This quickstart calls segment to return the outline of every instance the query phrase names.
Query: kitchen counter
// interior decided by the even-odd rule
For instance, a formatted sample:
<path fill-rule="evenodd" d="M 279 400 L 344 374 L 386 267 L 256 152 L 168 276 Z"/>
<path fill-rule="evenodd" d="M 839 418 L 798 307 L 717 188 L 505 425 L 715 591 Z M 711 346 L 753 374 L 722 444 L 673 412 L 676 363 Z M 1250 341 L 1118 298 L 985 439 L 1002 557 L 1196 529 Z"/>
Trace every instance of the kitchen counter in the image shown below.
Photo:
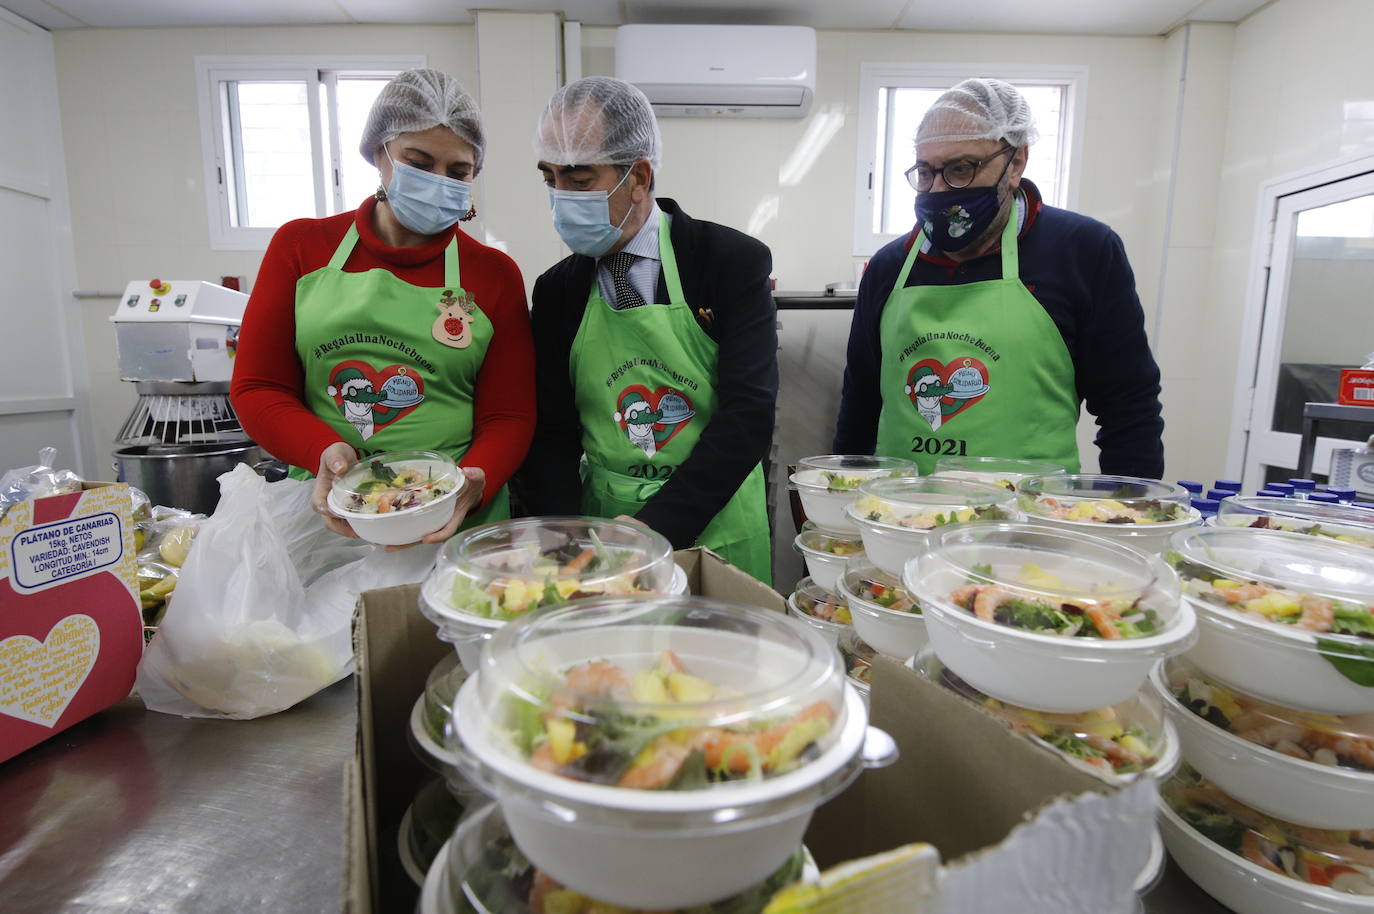
<path fill-rule="evenodd" d="M 189 719 L 148 712 L 137 699 L 127 699 L 0 766 L 0 910 L 32 914 L 61 911 L 208 914 L 262 911 L 304 914 L 341 911 L 343 903 L 344 852 L 344 764 L 355 752 L 356 708 L 353 681 L 349 677 L 287 712 L 250 722 Z"/>
<path fill-rule="evenodd" d="M 352 679 L 348 678 L 287 712 L 254 721 L 184 719 L 145 711 L 137 700 L 128 699 L 0 766 L 0 896 L 5 911 L 44 914 L 63 910 L 149 914 L 242 914 L 246 911 L 335 914 L 344 908 L 343 765 L 354 753 L 356 710 Z M 1150 914 L 1225 914 L 1226 910 L 1199 890 L 1171 863 L 1162 883 L 1145 898 Z"/>

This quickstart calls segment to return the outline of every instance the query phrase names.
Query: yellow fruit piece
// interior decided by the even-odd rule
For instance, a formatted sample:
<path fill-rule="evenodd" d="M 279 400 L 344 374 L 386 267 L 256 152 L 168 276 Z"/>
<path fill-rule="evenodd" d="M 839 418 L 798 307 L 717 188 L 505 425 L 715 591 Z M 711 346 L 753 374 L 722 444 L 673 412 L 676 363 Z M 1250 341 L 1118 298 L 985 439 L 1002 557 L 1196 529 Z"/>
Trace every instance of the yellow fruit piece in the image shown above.
<path fill-rule="evenodd" d="M 1147 758 L 1153 755 L 1153 751 L 1144 741 L 1133 735 L 1123 737 L 1120 741 L 1120 745 L 1125 749 L 1143 757 Z"/>
<path fill-rule="evenodd" d="M 564 889 L 553 890 L 543 896 L 543 911 L 547 914 L 583 914 L 588 901 L 586 897 L 570 889 Z"/>
<path fill-rule="evenodd" d="M 1277 592 L 1273 592 L 1251 601 L 1246 604 L 1247 609 L 1268 615 L 1281 617 L 1301 614 L 1301 609 L 1298 603 L 1290 597 Z"/>
<path fill-rule="evenodd" d="M 1242 585 L 1238 582 L 1227 579 L 1216 579 L 1212 581 L 1212 586 L 1214 589 L 1221 590 L 1236 588 Z"/>
<path fill-rule="evenodd" d="M 513 579 L 506 584 L 501 601 L 503 609 L 508 612 L 519 612 L 524 610 L 533 599 L 534 594 L 526 582 L 520 579 Z"/>
<path fill-rule="evenodd" d="M 555 580 L 555 587 L 561 596 L 566 599 L 579 590 L 580 584 L 578 580 L 566 578 L 560 578 Z"/>
<path fill-rule="evenodd" d="M 1102 721 L 1100 722 L 1089 723 L 1084 725 L 1084 730 L 1089 733 L 1109 739 L 1115 739 L 1121 736 L 1124 731 L 1122 727 L 1114 721 Z"/>
<path fill-rule="evenodd" d="M 190 527 L 180 527 L 168 533 L 159 547 L 159 553 L 165 562 L 179 568 L 183 565 L 193 544 L 196 528 Z"/>
<path fill-rule="evenodd" d="M 660 704 L 666 703 L 671 700 L 669 693 L 662 674 L 655 671 L 641 670 L 634 674 L 632 685 L 632 695 L 636 702 Z"/>
<path fill-rule="evenodd" d="M 1017 582 L 1035 588 L 1063 589 L 1064 585 L 1061 579 L 1055 575 L 1044 570 L 1034 563 L 1026 563 L 1021 566 L 1017 576 Z"/>
<path fill-rule="evenodd" d="M 813 719 L 794 725 L 769 753 L 764 766 L 771 771 L 778 772 L 785 770 L 793 764 L 807 745 L 821 738 L 830 728 L 830 721 Z"/>
<path fill-rule="evenodd" d="M 963 508 L 957 510 L 955 513 L 957 520 L 961 522 L 966 522 L 975 519 L 976 513 L 973 508 Z"/>
<path fill-rule="evenodd" d="M 1052 733 L 1054 728 L 1037 712 L 1031 709 L 1021 709 L 1021 714 L 1026 722 L 1037 736 L 1046 737 Z"/>
<path fill-rule="evenodd" d="M 693 703 L 710 701 L 714 694 L 714 687 L 707 681 L 690 674 L 673 672 L 667 675 L 666 680 L 667 688 L 673 699 L 681 703 Z"/>
<path fill-rule="evenodd" d="M 170 574 L 143 590 L 144 593 L 156 596 L 164 596 L 171 593 L 175 589 L 177 581 L 177 577 Z"/>
<path fill-rule="evenodd" d="M 558 765 L 567 764 L 585 755 L 587 750 L 585 744 L 575 741 L 576 726 L 574 722 L 560 718 L 550 718 L 544 723 L 552 757 Z"/>

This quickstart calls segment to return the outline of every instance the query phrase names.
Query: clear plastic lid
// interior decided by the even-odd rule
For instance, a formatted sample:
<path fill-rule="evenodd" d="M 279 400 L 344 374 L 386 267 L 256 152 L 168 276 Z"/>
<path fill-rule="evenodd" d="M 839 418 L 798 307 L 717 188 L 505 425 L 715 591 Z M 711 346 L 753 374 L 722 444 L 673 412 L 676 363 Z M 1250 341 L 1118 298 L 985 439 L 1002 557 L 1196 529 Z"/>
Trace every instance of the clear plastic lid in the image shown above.
<path fill-rule="evenodd" d="M 468 672 L 460 665 L 456 654 L 448 653 L 432 670 L 427 678 L 423 699 L 423 725 L 429 738 L 439 745 L 446 745 L 449 739 L 448 728 L 454 702 L 459 689 L 468 677 Z"/>
<path fill-rule="evenodd" d="M 1212 724 L 1240 738 L 1293 758 L 1321 765 L 1351 769 L 1374 776 L 1374 714 L 1338 715 L 1322 714 L 1283 707 L 1246 694 L 1204 673 L 1183 657 L 1166 662 L 1164 675 L 1170 689 L 1185 708 Z"/>
<path fill-rule="evenodd" d="M 794 542 L 801 551 L 809 550 L 834 556 L 838 558 L 846 558 L 865 551 L 861 537 L 853 536 L 825 531 L 815 526 L 811 521 L 805 523 Z"/>
<path fill-rule="evenodd" d="M 1249 527 L 1312 535 L 1374 548 L 1374 510 L 1343 504 L 1330 504 L 1309 500 L 1253 496 L 1238 496 L 1226 500 L 1218 510 L 1218 526 Z"/>
<path fill-rule="evenodd" d="M 804 577 L 798 581 L 793 597 L 793 602 L 798 610 L 813 618 L 833 624 L 852 625 L 852 617 L 846 600 L 843 595 L 821 587 L 810 577 Z"/>
<path fill-rule="evenodd" d="M 941 663 L 933 650 L 928 649 L 914 659 L 914 666 L 923 676 L 957 694 L 1003 721 L 1015 732 L 1037 739 L 1076 762 L 1103 774 L 1125 776 L 1147 771 L 1167 754 L 1169 740 L 1161 700 L 1148 685 L 1131 699 L 1116 705 L 1075 714 L 1044 712 L 1002 702 L 979 691 Z"/>
<path fill-rule="evenodd" d="M 1214 843 L 1271 872 L 1340 893 L 1374 895 L 1374 849 L 1368 832 L 1318 829 L 1281 821 L 1240 803 L 1185 765 L 1160 788 L 1163 800 L 1185 824 Z"/>
<path fill-rule="evenodd" d="M 933 476 L 961 479 L 997 485 L 1014 490 L 1016 483 L 1023 479 L 1036 476 L 1066 474 L 1067 469 L 1050 461 L 994 457 L 945 456 L 936 460 Z"/>
<path fill-rule="evenodd" d="M 1168 630 L 1179 613 L 1179 581 L 1163 562 L 1111 541 L 1073 531 L 1051 529 L 1029 524 L 965 524 L 941 533 L 933 550 L 908 564 L 905 579 L 913 594 L 930 610 L 966 613 L 985 623 L 1032 634 L 1089 642 L 1149 639 Z"/>
<path fill-rule="evenodd" d="M 534 609 L 574 600 L 609 595 L 666 591 L 675 571 L 671 544 L 663 537 L 643 524 L 627 521 L 572 517 L 543 517 L 503 521 L 471 529 L 449 540 L 441 551 L 434 570 L 423 586 L 423 604 L 445 619 L 481 620 L 489 627 L 518 618 Z"/>
<path fill-rule="evenodd" d="M 446 455 L 434 451 L 391 451 L 362 458 L 335 478 L 331 492 L 334 509 L 342 513 L 364 515 L 387 514 L 416 509 L 461 490 L 466 481 L 456 463 Z"/>
<path fill-rule="evenodd" d="M 590 600 L 542 613 L 499 630 L 485 648 L 476 682 L 478 720 L 460 714 L 463 730 L 478 729 L 497 755 L 558 777 L 612 788 L 677 791 L 720 790 L 739 783 L 758 782 L 804 768 L 834 743 L 845 721 L 844 680 L 837 652 L 814 631 L 780 614 L 750 606 L 687 596 Z"/>
<path fill-rule="evenodd" d="M 1369 670 L 1374 661 L 1374 553 L 1362 547 L 1295 533 L 1217 526 L 1183 531 L 1173 535 L 1167 559 L 1182 580 L 1184 593 L 1205 608 L 1248 623 L 1243 630 L 1255 637 L 1267 631 L 1286 640 L 1294 635 L 1317 639 L 1317 648 L 1340 668 L 1343 659 Z M 1353 677 L 1357 681 L 1374 672 Z"/>
<path fill-rule="evenodd" d="M 841 635 L 837 645 L 843 661 L 847 677 L 863 689 L 871 688 L 872 676 L 871 665 L 878 652 L 860 638 L 854 631 L 850 630 Z"/>
<path fill-rule="evenodd" d="M 798 460 L 790 481 L 796 486 L 824 489 L 830 491 L 847 491 L 857 488 L 861 482 L 871 479 L 892 476 L 915 476 L 918 472 L 914 462 L 900 458 L 869 455 L 824 455 L 803 458 Z"/>
<path fill-rule="evenodd" d="M 869 481 L 859 485 L 859 497 L 849 510 L 855 518 L 911 530 L 930 530 L 944 525 L 979 520 L 1012 520 L 1020 517 L 1014 493 L 1002 487 L 964 480 L 932 477 L 902 477 Z"/>
<path fill-rule="evenodd" d="M 1143 478 L 1107 475 L 1076 474 L 1034 477 L 1022 480 L 1017 486 L 1022 508 L 1029 515 L 1063 521 L 1091 524 L 1153 524 L 1186 521 L 1196 517 L 1189 510 L 1190 494 L 1181 486 Z"/>
<path fill-rule="evenodd" d="M 447 863 L 449 869 L 452 910 L 458 914 L 646 914 L 671 914 L 663 909 L 636 909 L 602 903 L 565 887 L 537 867 L 517 848 L 499 806 L 492 804 L 465 817 L 450 841 Z M 718 902 L 692 907 L 681 914 L 761 914 L 776 891 L 801 879 L 808 859 L 805 849 L 800 847 L 778 870 L 754 887 Z"/>
<path fill-rule="evenodd" d="M 845 600 L 875 611 L 888 611 L 919 615 L 923 609 L 906 589 L 898 578 L 883 571 L 866 560 L 858 559 L 849 562 L 838 583 L 838 593 Z"/>

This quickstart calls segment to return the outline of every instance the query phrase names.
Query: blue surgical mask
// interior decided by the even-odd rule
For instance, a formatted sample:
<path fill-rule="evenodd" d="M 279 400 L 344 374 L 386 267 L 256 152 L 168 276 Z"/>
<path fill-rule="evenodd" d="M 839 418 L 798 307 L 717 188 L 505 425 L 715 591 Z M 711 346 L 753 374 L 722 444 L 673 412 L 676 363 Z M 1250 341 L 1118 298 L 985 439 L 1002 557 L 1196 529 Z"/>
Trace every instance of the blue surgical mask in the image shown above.
<path fill-rule="evenodd" d="M 386 190 L 386 199 L 398 221 L 408 229 L 422 235 L 438 234 L 458 222 L 471 208 L 470 200 L 471 184 L 392 160 L 393 173 Z"/>
<path fill-rule="evenodd" d="M 577 191 L 548 188 L 554 227 L 567 246 L 576 253 L 595 258 L 602 256 L 619 240 L 622 227 L 633 209 L 627 209 L 626 215 L 619 225 L 610 224 L 609 196 L 622 185 L 629 175 L 629 170 L 612 191 Z"/>

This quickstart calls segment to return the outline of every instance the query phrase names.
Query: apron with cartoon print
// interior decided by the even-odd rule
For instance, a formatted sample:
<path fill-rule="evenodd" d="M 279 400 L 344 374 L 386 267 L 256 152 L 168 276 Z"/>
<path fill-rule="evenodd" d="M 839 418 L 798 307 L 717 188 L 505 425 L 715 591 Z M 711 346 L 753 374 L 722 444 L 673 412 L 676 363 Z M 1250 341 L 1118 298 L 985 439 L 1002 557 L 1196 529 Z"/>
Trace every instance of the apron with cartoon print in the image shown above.
<path fill-rule="evenodd" d="M 915 460 L 922 474 L 930 474 L 941 455 L 986 456 L 1049 460 L 1077 473 L 1079 462 L 1076 435 L 1079 407 L 1073 363 L 1057 326 L 1019 278 L 1017 220 L 1012 216 L 1003 232 L 1001 247 L 1002 279 L 957 285 L 904 286 L 924 242 L 924 230 L 918 234 L 887 301 L 880 320 L 881 359 L 880 386 L 882 400 L 875 453 Z"/>
<path fill-rule="evenodd" d="M 595 276 L 583 318 L 570 353 L 570 376 L 583 429 L 582 440 L 586 461 L 582 510 L 591 516 L 635 515 L 691 453 L 702 431 L 709 425 L 717 405 L 716 380 L 717 345 L 698 324 L 684 297 L 665 215 L 659 233 L 662 267 L 670 302 L 617 311 L 601 297 Z M 697 541 L 765 583 L 771 582 L 771 545 L 767 517 L 762 465 L 755 467 L 719 513 L 706 526 Z"/>
<path fill-rule="evenodd" d="M 423 449 L 444 452 L 458 461 L 466 453 L 473 435 L 473 404 L 478 373 L 493 335 L 491 322 L 461 286 L 456 235 L 445 251 L 445 285 L 438 289 L 411 285 L 383 268 L 348 273 L 342 270 L 359 237 L 352 224 L 327 265 L 297 280 L 295 314 L 297 351 L 305 372 L 305 404 L 362 455 L 399 450 Z M 509 501 L 504 488 L 480 511 L 466 518 L 465 527 L 509 517 Z M 308 479 L 314 468 L 298 468 L 292 475 Z"/>

